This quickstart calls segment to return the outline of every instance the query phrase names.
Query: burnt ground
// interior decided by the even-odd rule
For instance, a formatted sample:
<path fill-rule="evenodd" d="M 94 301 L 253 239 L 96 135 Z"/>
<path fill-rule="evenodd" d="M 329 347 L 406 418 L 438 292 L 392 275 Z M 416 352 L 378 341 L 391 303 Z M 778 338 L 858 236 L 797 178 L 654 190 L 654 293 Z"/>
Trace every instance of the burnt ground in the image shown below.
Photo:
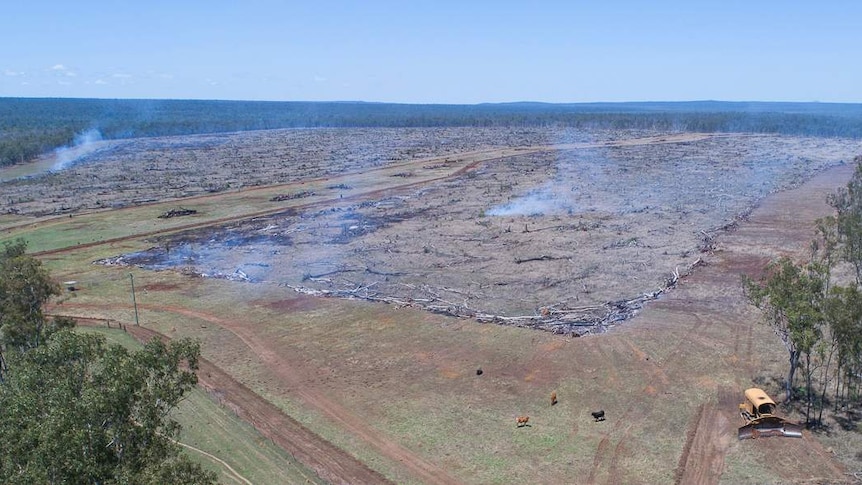
<path fill-rule="evenodd" d="M 61 162 L 68 168 L 31 177 L 20 177 L 29 167 L 0 169 L 4 213 L 40 216 L 96 209 L 117 208 L 174 198 L 183 198 L 265 185 L 290 183 L 348 172 L 360 172 L 393 163 L 496 147 L 508 147 L 602 140 L 619 136 L 611 132 L 574 132 L 552 129 L 448 128 L 376 128 L 372 129 L 289 129 L 206 135 L 161 137 L 105 141 L 75 148 L 71 155 L 50 154 L 31 164 L 32 173 L 36 173 Z"/>
<path fill-rule="evenodd" d="M 664 142 L 660 137 L 638 142 L 640 133 L 575 134 L 568 139 L 615 141 L 614 147 L 599 143 L 487 161 L 471 171 L 451 179 L 359 201 L 334 200 L 330 206 L 304 210 L 301 206 L 283 213 L 199 229 L 156 239 L 152 250 L 109 260 L 154 269 L 178 269 L 186 273 L 254 282 L 273 282 L 308 293 L 371 299 L 403 305 L 416 305 L 434 311 L 566 332 L 598 331 L 637 312 L 644 300 L 655 297 L 693 267 L 710 248 L 716 235 L 748 214 L 765 195 L 795 186 L 827 167 L 851 161 L 862 149 L 859 142 L 778 136 L 714 135 Z M 349 194 L 350 182 L 327 185 L 323 185 Z M 310 193 L 298 190 L 280 197 L 298 200 Z M 538 134 L 529 132 L 514 145 L 523 146 Z M 409 180 L 411 172 L 394 174 Z M 341 167 L 349 172 L 354 163 Z"/>
<path fill-rule="evenodd" d="M 619 300 L 662 286 L 672 270 L 704 257 L 708 264 L 619 330 L 598 337 L 577 339 L 444 318 L 412 310 L 290 295 L 272 284 L 239 285 L 159 273 L 170 285 L 148 287 L 154 292 L 180 284 L 182 308 L 141 305 L 142 310 L 176 314 L 183 318 L 165 324 L 167 332 L 199 331 L 205 324 L 228 330 L 237 337 L 228 350 L 222 341 L 207 355 L 237 373 L 232 353 L 264 366 L 246 382 L 258 394 L 299 400 L 360 442 L 352 450 L 374 450 L 416 481 L 431 482 L 441 469 L 468 483 L 491 483 L 497 468 L 512 482 L 565 482 L 577 477 L 593 483 L 715 483 L 764 483 L 763 476 L 780 476 L 785 482 L 838 483 L 845 472 L 811 433 L 799 441 L 733 441 L 740 390 L 772 372 L 783 355 L 769 344 L 770 332 L 759 327 L 739 288 L 739 273 L 753 274 L 772 256 L 804 252 L 813 219 L 829 212 L 823 202 L 826 193 L 844 184 L 853 167 L 849 164 L 815 178 L 813 183 L 759 202 L 760 196 L 799 184 L 824 168 L 850 161 L 860 150 L 859 142 L 785 137 L 708 136 L 634 141 L 640 134 L 604 134 L 621 148 L 595 146 L 484 162 L 461 177 L 356 200 L 287 213 L 153 241 L 157 248 L 146 254 L 120 256 L 127 263 L 167 263 L 166 268 L 288 285 L 318 291 L 340 287 L 369 294 L 381 286 L 394 289 L 387 298 L 421 299 L 394 292 L 423 285 L 455 295 L 493 269 L 509 296 L 478 295 L 476 308 L 496 300 L 532 312 L 555 305 L 553 297 L 533 305 L 537 274 L 567 282 L 555 286 L 562 300 L 595 307 L 605 298 Z M 65 305 L 65 310 L 91 312 L 130 307 L 123 302 Z M 515 413 L 534 416 L 521 438 L 506 439 Z M 595 265 L 587 278 L 572 280 L 570 263 Z M 588 412 L 599 405 L 608 411 L 609 420 L 594 427 Z M 342 318 L 341 307 L 373 313 L 368 319 Z M 277 324 L 266 328 L 264 317 L 248 318 L 272 307 Z M 561 406 L 547 407 L 546 398 L 552 389 L 559 391 Z M 533 432 L 540 451 L 519 447 Z M 477 362 L 495 379 L 475 380 Z M 737 221 L 737 231 L 719 229 Z M 189 290 L 197 285 L 207 286 L 204 293 Z M 280 234 L 277 243 L 261 236 Z"/>

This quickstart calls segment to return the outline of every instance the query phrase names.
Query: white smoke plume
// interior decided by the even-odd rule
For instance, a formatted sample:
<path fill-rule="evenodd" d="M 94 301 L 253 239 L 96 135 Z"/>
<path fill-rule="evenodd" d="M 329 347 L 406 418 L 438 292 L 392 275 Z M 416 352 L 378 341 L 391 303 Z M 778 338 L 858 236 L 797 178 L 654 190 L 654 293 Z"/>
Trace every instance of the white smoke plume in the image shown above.
<path fill-rule="evenodd" d="M 541 185 L 487 211 L 488 216 L 527 216 L 550 215 L 569 215 L 593 209 L 589 195 L 581 193 L 577 188 L 583 188 L 584 184 L 591 186 L 600 186 L 606 182 L 605 170 L 608 162 L 601 151 L 596 149 L 584 149 L 560 154 L 555 164 L 555 175 Z"/>
<path fill-rule="evenodd" d="M 96 129 L 90 129 L 75 135 L 72 145 L 61 147 L 54 150 L 55 161 L 52 167 L 51 171 L 60 171 L 67 168 L 77 161 L 94 151 L 98 146 L 98 142 L 103 140 L 101 132 Z"/>
<path fill-rule="evenodd" d="M 486 213 L 491 216 L 518 216 L 551 215 L 577 212 L 579 206 L 575 203 L 572 190 L 564 188 L 561 184 L 555 185 L 548 184 L 540 188 L 492 209 Z"/>

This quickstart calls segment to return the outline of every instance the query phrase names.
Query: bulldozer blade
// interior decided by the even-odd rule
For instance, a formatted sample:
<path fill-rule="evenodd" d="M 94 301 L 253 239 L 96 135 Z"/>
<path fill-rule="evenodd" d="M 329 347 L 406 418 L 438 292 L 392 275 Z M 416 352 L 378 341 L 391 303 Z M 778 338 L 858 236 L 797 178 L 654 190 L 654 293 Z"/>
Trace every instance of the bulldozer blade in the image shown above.
<path fill-rule="evenodd" d="M 791 423 L 781 418 L 775 417 L 763 417 L 765 418 L 755 419 L 745 426 L 738 429 L 738 439 L 742 440 L 747 439 L 754 439 L 762 437 L 778 436 L 802 438 L 802 425 Z"/>

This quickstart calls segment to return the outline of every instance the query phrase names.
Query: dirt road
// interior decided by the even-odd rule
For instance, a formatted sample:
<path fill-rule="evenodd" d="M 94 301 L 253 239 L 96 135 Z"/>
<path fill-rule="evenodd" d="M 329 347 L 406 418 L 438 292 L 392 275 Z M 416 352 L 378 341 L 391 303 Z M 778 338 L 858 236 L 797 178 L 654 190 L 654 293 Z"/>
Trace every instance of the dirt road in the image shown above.
<path fill-rule="evenodd" d="M 217 395 L 220 403 L 228 406 L 265 436 L 274 440 L 294 457 L 332 483 L 390 483 L 384 478 L 341 450 L 313 433 L 206 360 L 202 359 L 199 375 L 199 385 L 212 394 Z M 290 384 L 305 405 L 317 410 L 384 456 L 400 463 L 423 483 L 443 485 L 460 483 L 445 470 L 381 435 L 343 406 L 329 399 L 317 389 L 308 386 L 294 373 L 295 366 L 244 323 L 225 319 L 206 313 L 178 307 L 150 305 L 138 305 L 139 309 L 178 314 L 193 320 L 215 325 L 230 331 L 246 344 L 252 354 L 259 356 L 281 381 Z M 108 305 L 85 305 L 66 302 L 60 307 L 66 316 L 70 316 L 83 323 L 100 322 L 84 317 L 78 317 L 69 312 L 113 309 Z M 163 339 L 168 337 L 145 327 L 128 325 L 125 329 L 141 341 L 157 337 Z"/>

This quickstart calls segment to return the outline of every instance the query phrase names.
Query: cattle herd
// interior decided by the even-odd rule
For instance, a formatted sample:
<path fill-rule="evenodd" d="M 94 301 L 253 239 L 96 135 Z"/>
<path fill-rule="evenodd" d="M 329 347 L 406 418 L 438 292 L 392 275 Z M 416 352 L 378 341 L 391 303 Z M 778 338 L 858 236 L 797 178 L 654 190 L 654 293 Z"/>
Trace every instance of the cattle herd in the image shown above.
<path fill-rule="evenodd" d="M 592 416 L 595 422 L 605 421 L 605 410 L 600 410 L 591 412 L 591 416 Z M 515 418 L 517 427 L 529 426 L 529 416 L 519 416 Z M 555 406 L 558 402 L 557 395 L 556 391 L 551 393 L 550 400 L 550 405 Z M 477 370 L 477 375 L 481 375 L 482 373 L 481 369 Z"/>

